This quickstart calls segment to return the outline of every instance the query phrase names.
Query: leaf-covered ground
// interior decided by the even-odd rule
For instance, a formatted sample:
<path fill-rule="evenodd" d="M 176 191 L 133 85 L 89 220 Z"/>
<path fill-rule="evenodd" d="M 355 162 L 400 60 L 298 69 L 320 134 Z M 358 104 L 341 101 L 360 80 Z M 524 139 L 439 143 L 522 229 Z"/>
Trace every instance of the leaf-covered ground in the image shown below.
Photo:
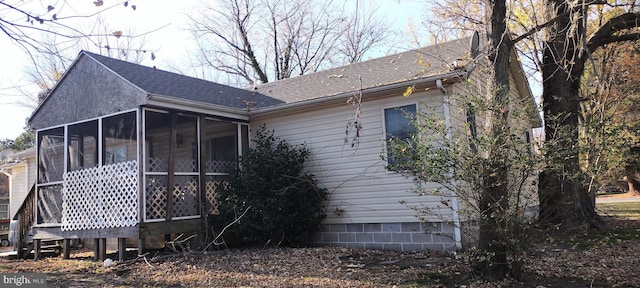
<path fill-rule="evenodd" d="M 85 251 L 76 252 L 69 261 L 54 256 L 35 261 L 6 258 L 0 259 L 0 273 L 29 272 L 47 273 L 49 287 L 395 287 L 621 287 L 640 287 L 640 218 L 621 218 L 607 217 L 611 231 L 585 231 L 562 235 L 550 230 L 538 230 L 535 239 L 542 239 L 533 248 L 526 258 L 523 269 L 523 279 L 519 281 L 508 279 L 499 283 L 485 283 L 474 278 L 469 267 L 460 255 L 435 252 L 403 253 L 384 251 L 336 248 L 270 249 L 253 249 L 210 252 L 205 254 L 152 252 L 144 259 L 135 259 L 135 252 L 128 261 L 107 267 L 101 262 L 91 262 L 92 253 Z M 640 202 L 600 204 L 601 211 L 606 215 L 632 210 L 640 211 Z"/>

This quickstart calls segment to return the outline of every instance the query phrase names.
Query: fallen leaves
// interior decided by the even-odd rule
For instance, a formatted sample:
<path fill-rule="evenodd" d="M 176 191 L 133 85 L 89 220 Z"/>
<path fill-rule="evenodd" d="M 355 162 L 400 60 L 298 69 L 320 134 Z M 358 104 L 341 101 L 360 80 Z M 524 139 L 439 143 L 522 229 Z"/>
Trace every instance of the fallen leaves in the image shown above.
<path fill-rule="evenodd" d="M 17 272 L 41 272 L 47 274 L 49 287 L 275 287 L 476 287 L 640 287 L 640 240 L 637 236 L 640 226 L 639 221 L 627 222 L 614 221 L 609 224 L 617 230 L 588 236 L 587 245 L 573 245 L 570 239 L 562 239 L 539 230 L 540 241 L 524 259 L 523 274 L 525 279 L 521 282 L 511 279 L 490 283 L 473 278 L 469 264 L 459 255 L 442 252 L 427 252 L 405 253 L 388 251 L 353 249 L 334 247 L 310 248 L 237 249 L 211 252 L 187 252 L 183 253 L 151 252 L 144 260 L 134 259 L 104 267 L 103 262 L 90 262 L 92 252 L 75 253 L 70 261 L 59 258 L 47 258 L 37 261 L 0 259 L 0 273 Z"/>

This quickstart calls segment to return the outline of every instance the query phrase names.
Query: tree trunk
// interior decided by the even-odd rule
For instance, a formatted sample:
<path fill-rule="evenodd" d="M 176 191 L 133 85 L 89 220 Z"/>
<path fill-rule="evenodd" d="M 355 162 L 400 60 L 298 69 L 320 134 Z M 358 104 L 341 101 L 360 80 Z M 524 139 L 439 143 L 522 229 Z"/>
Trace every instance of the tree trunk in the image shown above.
<path fill-rule="evenodd" d="M 623 180 L 627 182 L 628 184 L 628 192 L 631 193 L 636 194 L 640 194 L 640 183 L 632 176 L 628 175 L 623 177 Z"/>
<path fill-rule="evenodd" d="M 509 63 L 511 48 L 511 43 L 506 28 L 506 5 L 505 0 L 487 0 L 486 6 L 488 56 L 491 67 L 487 77 L 489 103 L 495 103 L 499 108 L 492 111 L 488 124 L 489 133 L 491 133 L 493 141 L 487 152 L 484 175 L 484 190 L 480 199 L 481 217 L 479 235 L 479 246 L 481 250 L 487 252 L 487 261 L 482 262 L 478 268 L 485 279 L 493 281 L 505 278 L 509 271 L 507 255 L 509 247 L 507 241 L 505 232 L 507 223 L 505 215 L 509 203 L 507 179 L 508 155 L 506 151 L 506 138 L 509 134 L 508 128 L 509 106 L 508 96 L 509 88 Z"/>
<path fill-rule="evenodd" d="M 584 70 L 584 58 L 579 50 L 585 33 L 578 10 L 571 13 L 564 13 L 570 10 L 566 0 L 545 0 L 545 6 L 547 19 L 552 19 L 562 14 L 567 15 L 557 20 L 554 24 L 545 28 L 542 72 L 546 146 L 552 149 L 547 149 L 546 154 L 547 159 L 553 162 L 541 175 L 539 188 L 540 206 L 540 219 L 544 222 L 556 224 L 560 223 L 573 225 L 588 224 L 595 227 L 602 227 L 602 222 L 595 211 L 595 207 L 589 199 L 586 187 L 583 182 L 579 159 L 578 138 L 579 112 L 579 90 L 580 78 Z"/>

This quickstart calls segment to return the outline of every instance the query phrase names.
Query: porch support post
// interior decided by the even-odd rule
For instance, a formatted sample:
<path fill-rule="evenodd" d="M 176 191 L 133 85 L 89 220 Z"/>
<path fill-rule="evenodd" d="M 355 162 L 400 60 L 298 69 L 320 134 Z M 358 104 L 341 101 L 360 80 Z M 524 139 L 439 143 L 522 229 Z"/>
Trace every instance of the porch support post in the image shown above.
<path fill-rule="evenodd" d="M 175 165 L 175 157 L 177 134 L 177 120 L 178 116 L 175 111 L 170 111 L 170 135 L 168 167 L 167 195 L 166 200 L 166 221 L 170 221 L 172 218 L 172 213 L 174 185 L 175 181 L 174 179 Z"/>
<path fill-rule="evenodd" d="M 199 141 L 199 172 L 200 172 L 198 189 L 199 195 L 199 203 L 198 207 L 202 221 L 203 230 L 198 233 L 198 250 L 203 249 L 208 244 L 204 242 L 209 229 L 207 220 L 209 204 L 206 193 L 206 185 L 207 177 L 206 175 L 208 154 L 205 148 L 206 140 L 204 136 L 206 132 L 206 118 L 201 115 L 198 119 L 200 128 L 198 137 Z"/>
<path fill-rule="evenodd" d="M 101 261 L 104 261 L 106 258 L 106 238 L 101 238 L 99 239 L 100 245 L 99 245 L 100 250 L 100 254 L 99 256 Z"/>
<path fill-rule="evenodd" d="M 124 261 L 126 249 L 126 238 L 118 238 L 118 261 Z"/>
<path fill-rule="evenodd" d="M 63 239 L 63 259 L 69 259 L 70 257 L 70 239 Z"/>
<path fill-rule="evenodd" d="M 138 256 L 142 256 L 144 253 L 144 248 L 145 238 L 139 238 L 138 241 Z"/>
<path fill-rule="evenodd" d="M 40 258 L 41 248 L 41 239 L 35 239 L 33 240 L 34 246 L 34 260 L 38 260 Z"/>
<path fill-rule="evenodd" d="M 22 213 L 17 213 L 18 218 L 16 223 L 17 223 L 16 227 L 14 229 L 14 246 L 16 247 L 18 260 L 19 259 L 24 259 L 25 256 L 23 250 L 24 250 L 26 245 L 25 245 L 22 231 L 24 231 L 23 226 L 22 228 L 23 223 L 22 219 Z"/>
<path fill-rule="evenodd" d="M 167 245 L 171 240 L 171 234 L 164 234 L 164 248 L 167 249 Z"/>
<path fill-rule="evenodd" d="M 100 243 L 99 238 L 94 238 L 93 241 L 93 253 L 94 251 L 93 261 L 98 261 L 99 259 L 100 248 L 99 250 Z"/>

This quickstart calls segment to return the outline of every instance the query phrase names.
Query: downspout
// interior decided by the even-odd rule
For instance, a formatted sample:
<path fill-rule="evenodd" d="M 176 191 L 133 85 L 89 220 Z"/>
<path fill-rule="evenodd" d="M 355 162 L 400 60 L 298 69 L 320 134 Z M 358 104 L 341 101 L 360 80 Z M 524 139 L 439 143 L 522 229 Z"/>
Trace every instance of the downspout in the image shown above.
<path fill-rule="evenodd" d="M 452 214 L 454 225 L 454 238 L 456 249 L 462 249 L 461 236 L 460 219 L 458 211 L 459 208 L 458 203 L 458 199 L 455 194 L 455 192 L 451 191 L 452 210 Z M 436 82 L 436 87 L 440 90 L 443 95 L 443 112 L 445 120 L 445 124 L 447 127 L 447 138 L 451 140 L 452 134 L 452 126 L 450 113 L 449 108 L 449 102 L 447 90 L 444 88 L 442 80 L 438 79 Z M 454 187 L 458 184 L 454 182 Z"/>

